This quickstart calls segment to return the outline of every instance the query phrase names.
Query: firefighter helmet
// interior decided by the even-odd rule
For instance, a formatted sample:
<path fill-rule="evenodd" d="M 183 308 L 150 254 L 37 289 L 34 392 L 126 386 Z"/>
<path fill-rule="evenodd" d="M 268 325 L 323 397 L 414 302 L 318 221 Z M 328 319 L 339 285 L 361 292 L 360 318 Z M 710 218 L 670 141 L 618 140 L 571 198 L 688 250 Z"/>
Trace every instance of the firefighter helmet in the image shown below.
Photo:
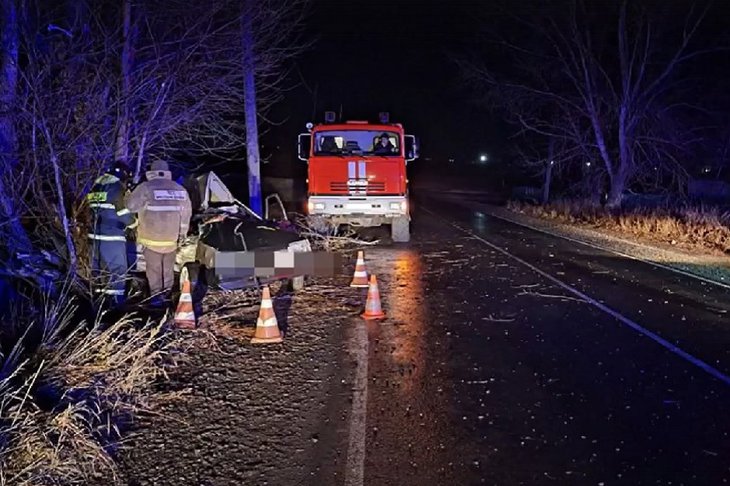
<path fill-rule="evenodd" d="M 128 166 L 120 161 L 116 161 L 113 165 L 110 170 L 111 174 L 117 176 L 120 180 L 125 181 L 130 178 L 131 172 Z"/>

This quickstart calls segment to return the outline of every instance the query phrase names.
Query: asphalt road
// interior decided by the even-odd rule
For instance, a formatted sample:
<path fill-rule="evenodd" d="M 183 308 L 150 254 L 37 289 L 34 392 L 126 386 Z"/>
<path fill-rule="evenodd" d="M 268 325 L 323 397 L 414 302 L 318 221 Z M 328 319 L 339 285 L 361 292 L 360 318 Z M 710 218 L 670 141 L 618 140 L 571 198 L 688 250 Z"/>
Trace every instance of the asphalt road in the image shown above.
<path fill-rule="evenodd" d="M 349 288 L 350 274 L 320 280 L 295 295 L 277 291 L 274 304 L 280 324 L 288 329 L 283 344 L 249 345 L 258 309 L 257 296 L 238 294 L 211 296 L 201 320 L 205 332 L 190 334 L 189 358 L 174 372 L 169 389 L 190 391 L 141 422 L 121 461 L 125 485 L 219 486 L 260 485 L 364 486 L 485 485 L 677 485 L 718 486 L 730 483 L 730 290 L 719 286 L 490 217 L 488 205 L 461 199 L 439 200 L 437 194 L 423 193 L 414 203 L 413 239 L 409 244 L 379 245 L 365 250 L 367 269 L 377 275 L 386 319 L 366 322 L 359 317 L 367 291 Z"/>
<path fill-rule="evenodd" d="M 352 379 L 353 396 L 339 399 L 348 412 L 347 449 L 340 463 L 327 465 L 344 484 L 393 485 L 491 484 L 496 485 L 721 485 L 730 483 L 730 290 L 492 218 L 472 205 L 440 202 L 429 196 L 417 201 L 412 243 L 367 251 L 368 270 L 378 274 L 387 320 L 372 322 L 354 321 L 347 333 L 352 367 L 342 372 Z M 323 475 L 316 484 L 331 484 Z"/>

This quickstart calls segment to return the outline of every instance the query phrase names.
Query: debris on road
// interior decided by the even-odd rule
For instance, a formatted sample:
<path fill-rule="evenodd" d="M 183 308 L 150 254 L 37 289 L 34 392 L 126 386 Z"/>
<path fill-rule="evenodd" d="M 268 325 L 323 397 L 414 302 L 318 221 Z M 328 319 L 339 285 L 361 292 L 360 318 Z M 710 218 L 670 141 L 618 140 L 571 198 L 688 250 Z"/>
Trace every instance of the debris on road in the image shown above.
<path fill-rule="evenodd" d="M 583 303 L 587 302 L 585 300 L 577 298 L 564 295 L 560 295 L 548 294 L 543 293 L 534 291 L 521 291 L 516 295 L 521 296 L 525 295 L 543 298 L 548 298 L 557 299 L 565 301 L 573 301 Z"/>

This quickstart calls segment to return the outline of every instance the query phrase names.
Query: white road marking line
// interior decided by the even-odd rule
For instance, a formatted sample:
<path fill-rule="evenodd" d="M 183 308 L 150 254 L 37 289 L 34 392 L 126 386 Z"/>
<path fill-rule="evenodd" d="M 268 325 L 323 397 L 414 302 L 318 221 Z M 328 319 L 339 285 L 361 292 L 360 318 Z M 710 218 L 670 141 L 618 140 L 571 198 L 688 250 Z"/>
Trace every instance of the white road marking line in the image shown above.
<path fill-rule="evenodd" d="M 658 262 L 635 256 L 603 246 L 549 231 L 518 220 L 495 214 L 488 210 L 489 216 L 548 235 L 614 254 L 660 268 L 714 285 L 730 290 L 730 284 L 711 279 L 703 276 Z M 620 238 L 611 236 L 610 238 L 618 241 L 622 243 L 649 250 L 655 250 L 652 247 L 645 245 L 633 242 Z"/>
<path fill-rule="evenodd" d="M 364 481 L 366 438 L 367 395 L 368 381 L 368 337 L 365 323 L 356 322 L 350 344 L 351 352 L 357 361 L 354 381 L 352 411 L 350 421 L 349 438 L 345 476 L 345 486 L 362 486 Z"/>
<path fill-rule="evenodd" d="M 560 287 L 577 296 L 606 313 L 643 335 L 653 340 L 665 348 L 708 373 L 722 382 L 726 385 L 730 385 L 730 377 L 710 365 L 686 352 L 655 333 L 643 327 L 637 323 L 592 298 L 575 288 L 520 258 L 510 253 L 506 250 L 455 224 L 444 220 L 452 226 L 467 234 L 498 252 L 516 261 L 549 280 Z M 431 211 L 425 209 L 423 210 L 443 220 L 442 218 Z"/>

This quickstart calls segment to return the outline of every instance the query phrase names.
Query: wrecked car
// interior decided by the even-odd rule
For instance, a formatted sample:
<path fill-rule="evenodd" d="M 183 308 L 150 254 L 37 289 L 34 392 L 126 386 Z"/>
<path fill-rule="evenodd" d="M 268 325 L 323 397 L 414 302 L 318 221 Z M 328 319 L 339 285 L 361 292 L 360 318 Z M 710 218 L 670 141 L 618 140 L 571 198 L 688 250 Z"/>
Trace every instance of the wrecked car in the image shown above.
<path fill-rule="evenodd" d="M 292 290 L 300 290 L 304 285 L 304 275 L 293 276 L 274 271 L 264 276 L 254 270 L 254 263 L 249 256 L 272 255 L 279 253 L 311 252 L 310 242 L 299 235 L 287 219 L 283 206 L 277 197 L 267 197 L 265 217 L 276 212 L 282 216 L 279 220 L 262 218 L 237 199 L 214 172 L 208 172 L 184 183 L 189 193 L 193 207 L 193 215 L 189 233 L 176 255 L 175 271 L 180 272 L 185 266 L 193 284 L 204 283 L 205 287 L 233 290 L 254 287 L 275 281 L 286 281 Z M 145 268 L 141 245 L 137 245 L 136 271 L 143 272 Z"/>

